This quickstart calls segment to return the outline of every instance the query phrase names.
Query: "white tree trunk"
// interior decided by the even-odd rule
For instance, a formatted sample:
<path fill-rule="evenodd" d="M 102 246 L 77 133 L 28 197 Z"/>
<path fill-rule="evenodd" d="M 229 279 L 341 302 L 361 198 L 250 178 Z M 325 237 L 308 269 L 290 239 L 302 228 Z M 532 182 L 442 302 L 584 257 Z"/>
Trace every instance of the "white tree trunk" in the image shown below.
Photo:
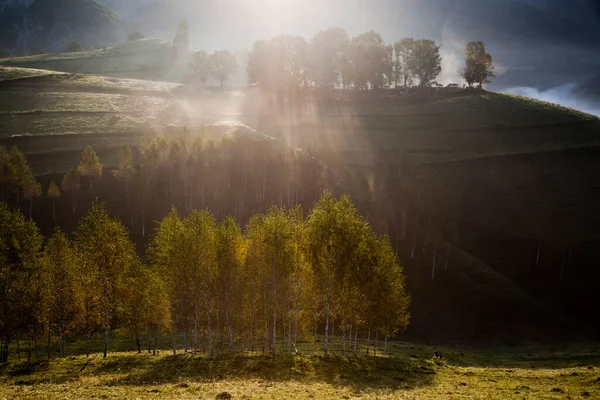
<path fill-rule="evenodd" d="M 328 293 L 327 300 L 326 321 L 325 331 L 324 352 L 326 356 L 328 352 L 328 343 L 329 323 L 330 318 L 331 300 L 331 295 L 332 294 Z"/>

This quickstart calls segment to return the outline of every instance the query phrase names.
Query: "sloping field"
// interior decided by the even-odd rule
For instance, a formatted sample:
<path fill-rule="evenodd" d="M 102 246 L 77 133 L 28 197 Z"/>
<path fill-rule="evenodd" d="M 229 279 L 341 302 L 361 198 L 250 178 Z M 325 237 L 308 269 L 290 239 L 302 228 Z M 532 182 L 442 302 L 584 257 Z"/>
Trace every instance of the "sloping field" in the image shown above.
<path fill-rule="evenodd" d="M 131 78 L 161 80 L 176 80 L 181 79 L 183 71 L 180 62 L 187 55 L 179 55 L 172 43 L 157 39 L 148 38 L 122 43 L 103 49 L 97 49 L 71 53 L 41 54 L 24 57 L 15 57 L 0 60 L 0 66 L 7 66 L 42 69 L 75 73 L 98 74 L 122 78 Z"/>
<path fill-rule="evenodd" d="M 525 324 L 535 325 L 537 320 L 558 321 L 577 314 L 589 321 L 596 285 L 600 280 L 597 262 L 600 258 L 600 216 L 594 211 L 600 199 L 600 120 L 588 114 L 525 98 L 484 92 L 431 93 L 407 98 L 392 92 L 353 98 L 351 93 L 332 100 L 312 97 L 292 102 L 265 95 L 254 89 L 236 92 L 206 91 L 200 92 L 175 84 L 7 67 L 0 67 L 0 144 L 17 145 L 26 153 L 36 175 L 59 174 L 76 166 L 84 146 L 92 145 L 107 168 L 115 165 L 118 146 L 138 144 L 144 134 L 188 127 L 194 134 L 213 124 L 222 135 L 222 128 L 240 123 L 299 147 L 315 146 L 333 162 L 353 166 L 370 182 L 377 180 L 376 172 L 386 168 L 413 182 L 413 195 L 420 200 L 422 225 L 432 215 L 443 231 L 442 240 L 453 244 L 449 268 L 431 281 L 431 266 L 432 245 L 407 264 L 409 288 L 414 294 L 415 324 L 422 334 L 436 329 L 439 324 L 461 335 L 469 321 L 484 321 L 490 309 L 502 309 L 504 326 L 498 326 L 497 332 L 526 330 Z M 387 223 L 388 234 L 395 235 L 397 210 L 381 207 L 380 215 L 371 216 Z M 479 327 L 471 325 L 470 335 L 478 337 Z M 393 209 L 398 199 L 386 199 Z"/>

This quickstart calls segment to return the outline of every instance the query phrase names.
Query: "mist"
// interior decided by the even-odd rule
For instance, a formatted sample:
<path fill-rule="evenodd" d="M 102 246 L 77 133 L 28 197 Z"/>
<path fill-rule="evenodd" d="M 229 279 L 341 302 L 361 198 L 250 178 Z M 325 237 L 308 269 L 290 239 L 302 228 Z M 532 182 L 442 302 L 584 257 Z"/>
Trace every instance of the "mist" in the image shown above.
<path fill-rule="evenodd" d="M 579 85 L 574 83 L 570 83 L 546 89 L 541 89 L 523 86 L 509 88 L 502 91 L 505 93 L 520 95 L 552 103 L 571 108 L 598 116 L 600 116 L 600 104 L 581 97 L 577 92 Z"/>

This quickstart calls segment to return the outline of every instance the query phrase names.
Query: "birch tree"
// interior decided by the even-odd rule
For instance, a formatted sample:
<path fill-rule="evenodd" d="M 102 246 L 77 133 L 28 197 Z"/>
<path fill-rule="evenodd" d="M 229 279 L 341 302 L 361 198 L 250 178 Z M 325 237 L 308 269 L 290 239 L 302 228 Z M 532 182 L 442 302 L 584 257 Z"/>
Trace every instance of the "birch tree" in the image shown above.
<path fill-rule="evenodd" d="M 135 260 L 135 250 L 126 230 L 120 222 L 111 218 L 100 203 L 96 201 L 87 216 L 83 218 L 76 232 L 76 245 L 81 257 L 82 272 L 92 277 L 91 287 L 100 287 L 103 291 L 97 300 L 103 313 L 104 343 L 103 357 L 107 358 L 109 333 L 111 329 L 111 321 L 115 314 L 119 301 L 120 287 L 127 272 Z"/>
<path fill-rule="evenodd" d="M 53 221 L 55 225 L 56 223 L 56 202 L 60 197 L 60 191 L 58 187 L 54 181 L 51 181 L 47 190 L 47 192 L 46 197 L 52 201 L 53 211 Z"/>
<path fill-rule="evenodd" d="M 32 288 L 30 284 L 36 272 L 37 259 L 41 246 L 42 238 L 37 227 L 33 222 L 25 220 L 24 216 L 19 211 L 11 211 L 5 203 L 0 202 L 0 331 L 5 345 L 0 354 L 0 362 L 6 362 L 8 358 L 9 345 L 17 332 L 18 327 L 23 315 L 28 313 L 28 309 L 33 306 L 30 296 Z"/>
<path fill-rule="evenodd" d="M 92 147 L 88 146 L 83 150 L 80 163 L 77 167 L 77 173 L 80 175 L 88 178 L 89 182 L 90 194 L 92 191 L 92 183 L 93 177 L 102 177 L 102 165 L 98 157 Z"/>
<path fill-rule="evenodd" d="M 240 284 L 241 270 L 243 263 L 243 237 L 240 229 L 235 221 L 232 217 L 228 217 L 217 226 L 216 235 L 216 253 L 217 267 L 216 292 L 220 305 L 221 313 L 225 318 L 225 322 L 227 327 L 229 352 L 233 350 L 233 320 L 236 314 L 241 311 L 238 302 L 240 294 Z"/>
<path fill-rule="evenodd" d="M 67 193 L 68 193 L 71 199 L 71 202 L 73 214 L 74 216 L 75 214 L 77 202 L 77 196 L 80 186 L 79 181 L 79 177 L 76 170 L 71 170 L 63 175 L 61 183 L 62 190 Z"/>
<path fill-rule="evenodd" d="M 188 322 L 193 298 L 188 280 L 189 276 L 186 250 L 185 245 L 183 224 L 177 210 L 173 208 L 169 213 L 160 223 L 153 236 L 149 250 L 149 256 L 153 267 L 164 283 L 170 306 L 171 322 L 173 329 L 187 329 Z M 173 353 L 176 354 L 176 347 L 173 338 Z"/>
<path fill-rule="evenodd" d="M 212 326 L 212 318 L 216 304 L 215 291 L 215 280 L 217 272 L 216 259 L 216 250 L 215 219 L 209 211 L 193 211 L 183 222 L 185 254 L 188 256 L 186 260 L 191 297 L 191 303 L 193 307 L 194 354 L 198 347 L 198 331 L 203 307 L 206 314 L 209 339 L 209 351 L 212 356 L 214 352 L 214 346 Z"/>
<path fill-rule="evenodd" d="M 64 337 L 75 331 L 80 324 L 83 316 L 83 301 L 81 281 L 77 269 L 77 256 L 66 236 L 59 230 L 46 243 L 41 263 L 42 269 L 42 299 L 43 309 L 51 331 L 55 333 L 58 338 L 59 346 L 59 355 L 62 359 L 65 355 Z"/>
<path fill-rule="evenodd" d="M 351 264 L 354 260 L 360 239 L 364 232 L 366 223 L 358 216 L 356 210 L 350 200 L 344 196 L 339 202 L 329 193 L 325 191 L 309 215 L 308 224 L 309 256 L 315 279 L 324 308 L 325 324 L 325 334 L 324 351 L 326 355 L 329 350 L 329 328 L 332 310 L 335 306 L 333 303 L 337 297 L 341 282 L 345 279 Z"/>

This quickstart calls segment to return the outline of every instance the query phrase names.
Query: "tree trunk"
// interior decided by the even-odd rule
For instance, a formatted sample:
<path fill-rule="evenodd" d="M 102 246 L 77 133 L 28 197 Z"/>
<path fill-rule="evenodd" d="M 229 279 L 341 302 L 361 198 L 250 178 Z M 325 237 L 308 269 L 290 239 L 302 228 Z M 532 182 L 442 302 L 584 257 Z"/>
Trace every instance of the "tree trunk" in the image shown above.
<path fill-rule="evenodd" d="M 176 351 L 175 336 L 175 332 L 173 329 L 172 336 L 172 349 L 173 355 L 176 355 Z"/>
<path fill-rule="evenodd" d="M 370 354 L 370 345 L 371 325 L 369 322 L 368 332 L 366 348 L 366 353 L 368 357 Z"/>
<path fill-rule="evenodd" d="M 58 330 L 59 342 L 59 357 L 62 358 L 65 356 L 64 351 L 64 341 L 62 324 L 59 324 Z"/>
<path fill-rule="evenodd" d="M 422 252 L 425 253 L 426 249 L 427 242 L 429 237 L 429 233 L 431 224 L 431 216 L 429 216 L 428 220 L 428 224 L 424 239 L 423 243 Z"/>
<path fill-rule="evenodd" d="M 276 340 L 276 336 L 277 310 L 276 300 L 277 286 L 276 274 L 277 262 L 277 252 L 278 246 L 276 246 L 276 250 L 274 254 L 273 269 L 273 318 L 272 349 L 275 353 Z"/>
<path fill-rule="evenodd" d="M 21 359 L 20 342 L 18 335 L 16 338 L 17 346 L 17 350 L 18 360 L 20 363 Z"/>
<path fill-rule="evenodd" d="M 31 222 L 32 219 L 32 204 L 33 196 L 31 196 L 29 200 L 29 218 Z"/>
<path fill-rule="evenodd" d="M 386 333 L 384 343 L 384 356 L 387 356 L 388 352 L 387 354 L 387 346 L 388 336 Z"/>
<path fill-rule="evenodd" d="M 87 344 L 86 353 L 86 357 L 89 358 L 90 353 L 91 335 L 89 331 L 87 334 Z"/>
<path fill-rule="evenodd" d="M 326 321 L 325 331 L 324 352 L 326 356 L 328 352 L 328 344 L 329 324 L 330 317 L 331 301 L 331 295 L 332 294 L 328 293 L 327 300 Z"/>
<path fill-rule="evenodd" d="M 104 347 L 103 358 L 107 358 L 108 347 L 109 335 L 109 328 L 110 330 L 109 321 L 109 315 L 108 292 L 108 284 L 105 276 L 104 281 L 104 293 L 103 295 L 105 304 L 104 317 L 104 326 L 105 330 L 104 335 Z"/>
<path fill-rule="evenodd" d="M 2 354 L 2 362 L 4 363 L 8 362 L 9 349 L 9 345 L 10 339 L 8 335 L 5 338 Z"/>
<path fill-rule="evenodd" d="M 229 346 L 229 351 L 232 352 L 233 350 L 233 334 L 231 322 L 229 316 L 228 308 L 226 305 L 225 315 L 226 313 L 226 323 L 228 328 Z"/>
<path fill-rule="evenodd" d="M 47 346 L 47 350 L 48 360 L 52 359 L 51 358 L 51 333 L 49 328 L 48 331 L 48 336 L 47 340 L 48 340 Z"/>
<path fill-rule="evenodd" d="M 447 247 L 447 252 L 445 261 L 444 270 L 447 270 L 448 263 L 449 259 L 450 251 L 450 245 L 448 242 Z"/>
<path fill-rule="evenodd" d="M 430 279 L 434 280 L 435 272 L 435 268 L 436 260 L 437 244 L 435 244 L 434 247 L 433 257 L 432 266 L 432 278 Z"/>
<path fill-rule="evenodd" d="M 142 353 L 141 348 L 138 332 L 137 334 L 137 331 L 135 335 L 137 348 L 138 350 L 138 354 L 141 354 Z"/>
<path fill-rule="evenodd" d="M 141 210 L 142 214 L 142 236 L 146 237 L 145 236 L 145 209 L 143 205 Z"/>
<path fill-rule="evenodd" d="M 194 345 L 193 354 L 197 354 L 198 340 L 198 325 L 199 313 L 197 301 L 196 301 L 194 306 L 195 310 L 194 323 Z"/>
<path fill-rule="evenodd" d="M 376 333 L 374 347 L 374 355 L 376 358 L 377 354 L 378 338 L 378 329 L 376 329 Z"/>
<path fill-rule="evenodd" d="M 154 341 L 153 351 L 153 355 L 156 355 L 157 342 L 158 338 L 159 337 L 155 336 Z"/>
<path fill-rule="evenodd" d="M 187 329 L 184 328 L 183 336 L 184 342 L 184 353 L 186 353 L 188 352 L 187 337 Z"/>
<path fill-rule="evenodd" d="M 212 327 L 211 322 L 210 307 L 208 310 L 208 326 L 209 346 L 209 353 L 210 357 L 214 357 L 214 340 Z"/>
<path fill-rule="evenodd" d="M 357 351 L 358 333 L 358 325 L 355 330 L 354 347 L 354 354 L 355 356 L 357 355 Z"/>
<path fill-rule="evenodd" d="M 92 177 L 90 174 L 89 181 L 89 185 L 90 193 L 92 193 Z"/>
<path fill-rule="evenodd" d="M 332 319 L 332 331 L 331 335 L 332 341 L 332 353 L 335 353 L 335 319 Z"/>
<path fill-rule="evenodd" d="M 56 201 L 54 199 L 53 202 L 53 221 L 56 226 L 56 218 L 55 205 Z"/>
<path fill-rule="evenodd" d="M 415 222 L 415 227 L 412 240 L 411 247 L 410 258 L 413 259 L 415 255 L 416 247 L 417 243 L 418 231 L 418 224 L 416 220 Z"/>

